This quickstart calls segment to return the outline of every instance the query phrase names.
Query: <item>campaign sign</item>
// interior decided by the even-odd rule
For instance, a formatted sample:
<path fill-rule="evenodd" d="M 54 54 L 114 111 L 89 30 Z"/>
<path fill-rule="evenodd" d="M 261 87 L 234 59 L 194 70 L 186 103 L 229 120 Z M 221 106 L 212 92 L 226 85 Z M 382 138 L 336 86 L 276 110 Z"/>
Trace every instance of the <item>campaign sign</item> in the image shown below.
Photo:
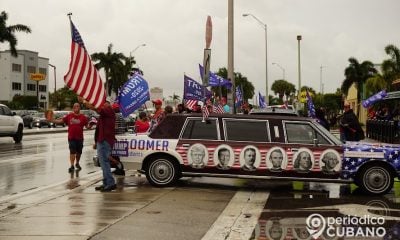
<path fill-rule="evenodd" d="M 187 100 L 196 100 L 203 101 L 205 97 L 203 96 L 204 94 L 204 90 L 205 88 L 206 98 L 207 98 L 211 96 L 211 92 L 196 81 L 185 75 L 184 78 L 184 94 L 183 98 Z"/>
<path fill-rule="evenodd" d="M 124 117 L 126 117 L 137 109 L 141 107 L 146 101 L 150 100 L 150 97 L 148 84 L 142 76 L 138 74 L 134 74 L 124 85 L 121 89 L 119 93 L 118 99 L 120 107 L 121 112 Z"/>

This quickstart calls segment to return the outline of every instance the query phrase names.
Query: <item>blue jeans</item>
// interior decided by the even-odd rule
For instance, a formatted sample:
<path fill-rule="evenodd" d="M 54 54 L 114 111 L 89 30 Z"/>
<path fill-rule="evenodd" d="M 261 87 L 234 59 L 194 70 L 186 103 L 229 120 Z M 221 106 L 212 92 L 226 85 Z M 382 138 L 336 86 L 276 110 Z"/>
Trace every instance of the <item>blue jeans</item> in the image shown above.
<path fill-rule="evenodd" d="M 103 141 L 101 142 L 97 142 L 97 152 L 99 159 L 100 165 L 102 169 L 103 175 L 103 186 L 107 188 L 108 187 L 110 187 L 115 184 L 115 181 L 112 175 L 110 165 L 109 157 L 111 153 L 111 147 L 107 141 Z"/>

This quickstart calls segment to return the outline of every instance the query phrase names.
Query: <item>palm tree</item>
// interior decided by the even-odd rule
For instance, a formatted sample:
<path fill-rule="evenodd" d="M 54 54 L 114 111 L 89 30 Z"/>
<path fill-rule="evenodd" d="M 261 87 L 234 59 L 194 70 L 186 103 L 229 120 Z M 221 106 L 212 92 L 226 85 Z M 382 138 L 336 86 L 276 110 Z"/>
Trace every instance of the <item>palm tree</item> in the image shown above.
<path fill-rule="evenodd" d="M 387 83 L 388 90 L 390 90 L 392 81 L 397 80 L 400 76 L 400 51 L 396 46 L 392 45 L 389 45 L 385 47 L 385 52 L 392 57 L 391 58 L 391 59 L 384 60 L 381 67 L 382 68 L 383 76 Z"/>
<path fill-rule="evenodd" d="M 241 73 L 237 72 L 234 73 L 235 82 L 235 86 L 240 86 L 243 90 L 243 98 L 246 103 L 248 99 L 253 98 L 254 94 L 254 87 L 252 83 L 248 81 L 247 77 L 243 76 Z M 227 79 L 227 70 L 225 67 L 221 68 L 220 68 L 216 74 L 226 79 Z M 218 95 L 219 95 L 219 87 L 212 87 L 211 90 Z M 222 92 L 222 96 L 227 96 L 227 89 L 224 87 L 222 87 L 221 92 Z"/>
<path fill-rule="evenodd" d="M 174 107 L 175 105 L 177 104 L 175 103 L 180 101 L 180 96 L 175 94 L 174 92 L 173 95 L 168 97 L 174 102 Z"/>
<path fill-rule="evenodd" d="M 4 43 L 5 41 L 9 42 L 10 49 L 11 53 L 12 56 L 17 57 L 18 55 L 16 47 L 17 43 L 17 39 L 15 35 L 15 32 L 22 32 L 31 33 L 31 29 L 27 26 L 25 25 L 19 24 L 8 26 L 7 27 L 6 22 L 8 18 L 8 14 L 4 11 L 2 11 L 0 15 L 0 43 Z"/>
<path fill-rule="evenodd" d="M 121 53 L 113 52 L 112 49 L 113 45 L 111 42 L 108 46 L 108 49 L 106 53 L 101 52 L 97 53 L 93 53 L 91 56 L 93 61 L 99 61 L 94 65 L 98 69 L 104 68 L 106 81 L 105 86 L 107 93 L 107 95 L 111 95 L 111 91 L 117 92 L 117 90 L 120 86 L 121 79 L 124 79 L 126 81 L 129 71 L 126 71 L 128 67 L 125 67 L 125 63 L 127 58 Z"/>
<path fill-rule="evenodd" d="M 367 79 L 374 76 L 377 72 L 375 68 L 373 63 L 369 61 L 365 61 L 360 64 L 356 58 L 352 57 L 348 59 L 350 63 L 349 66 L 345 69 L 344 76 L 345 74 L 345 79 L 342 84 L 341 88 L 343 93 L 348 94 L 348 91 L 351 85 L 354 83 L 356 84 L 357 92 L 357 115 L 359 115 L 359 106 L 361 99 L 362 94 L 363 96 L 363 86 Z"/>
<path fill-rule="evenodd" d="M 285 94 L 287 98 L 293 93 L 295 92 L 295 86 L 287 81 L 282 79 L 281 80 L 277 80 L 272 84 L 271 89 L 274 93 L 274 94 L 278 94 L 280 101 L 283 102 L 283 97 Z"/>

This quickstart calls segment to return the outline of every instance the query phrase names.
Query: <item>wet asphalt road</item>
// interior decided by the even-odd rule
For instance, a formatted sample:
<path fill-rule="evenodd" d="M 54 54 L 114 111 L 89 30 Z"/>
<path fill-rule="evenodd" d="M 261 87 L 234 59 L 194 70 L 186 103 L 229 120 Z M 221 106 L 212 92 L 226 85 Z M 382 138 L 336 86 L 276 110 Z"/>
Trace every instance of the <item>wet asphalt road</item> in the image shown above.
<path fill-rule="evenodd" d="M 66 132 L 60 132 L 54 133 L 54 131 L 65 131 L 67 128 L 58 128 L 54 129 L 40 129 L 24 130 L 30 133 L 23 136 L 23 141 L 19 144 L 15 144 L 11 138 L 0 138 L 0 197 L 8 195 L 22 192 L 68 180 L 70 177 L 68 173 L 69 161 L 69 153 Z M 96 153 L 92 148 L 94 130 L 85 132 L 85 136 L 84 147 L 81 160 L 82 170 L 77 174 L 84 176 L 99 169 L 92 164 L 92 156 Z M 46 134 L 39 134 L 43 132 L 49 132 Z"/>
<path fill-rule="evenodd" d="M 94 186 L 99 184 L 101 177 L 91 158 L 94 153 L 90 146 L 93 140 L 92 131 L 87 131 L 84 151 L 82 161 L 83 171 L 68 174 L 68 150 L 66 140 L 66 133 L 56 133 L 24 136 L 23 144 L 17 145 L 7 138 L 0 138 L 0 239 L 167 239 L 312 239 L 307 230 L 306 220 L 309 215 L 317 213 L 325 217 L 336 217 L 363 215 L 384 218 L 385 237 L 365 237 L 357 239 L 400 239 L 400 185 L 397 181 L 392 192 L 384 196 L 375 197 L 362 195 L 354 185 L 327 184 L 295 182 L 272 182 L 232 179 L 204 178 L 186 178 L 180 181 L 176 188 L 155 188 L 150 186 L 144 176 L 139 176 L 136 172 L 128 171 L 126 177 L 117 177 L 118 191 L 110 193 L 102 193 L 94 191 Z M 320 239 L 356 239 L 350 237 L 334 238 L 321 234 Z"/>

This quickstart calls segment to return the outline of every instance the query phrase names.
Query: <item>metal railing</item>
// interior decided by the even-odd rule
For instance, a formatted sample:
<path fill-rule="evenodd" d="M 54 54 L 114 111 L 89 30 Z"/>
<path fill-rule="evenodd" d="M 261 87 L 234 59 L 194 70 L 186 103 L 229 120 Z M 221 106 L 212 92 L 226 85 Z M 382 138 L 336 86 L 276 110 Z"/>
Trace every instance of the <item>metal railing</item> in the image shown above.
<path fill-rule="evenodd" d="M 389 143 L 393 143 L 398 141 L 399 139 L 399 127 L 398 125 L 399 121 L 387 120 L 367 120 L 366 127 L 366 136 L 369 138 L 382 142 Z"/>

